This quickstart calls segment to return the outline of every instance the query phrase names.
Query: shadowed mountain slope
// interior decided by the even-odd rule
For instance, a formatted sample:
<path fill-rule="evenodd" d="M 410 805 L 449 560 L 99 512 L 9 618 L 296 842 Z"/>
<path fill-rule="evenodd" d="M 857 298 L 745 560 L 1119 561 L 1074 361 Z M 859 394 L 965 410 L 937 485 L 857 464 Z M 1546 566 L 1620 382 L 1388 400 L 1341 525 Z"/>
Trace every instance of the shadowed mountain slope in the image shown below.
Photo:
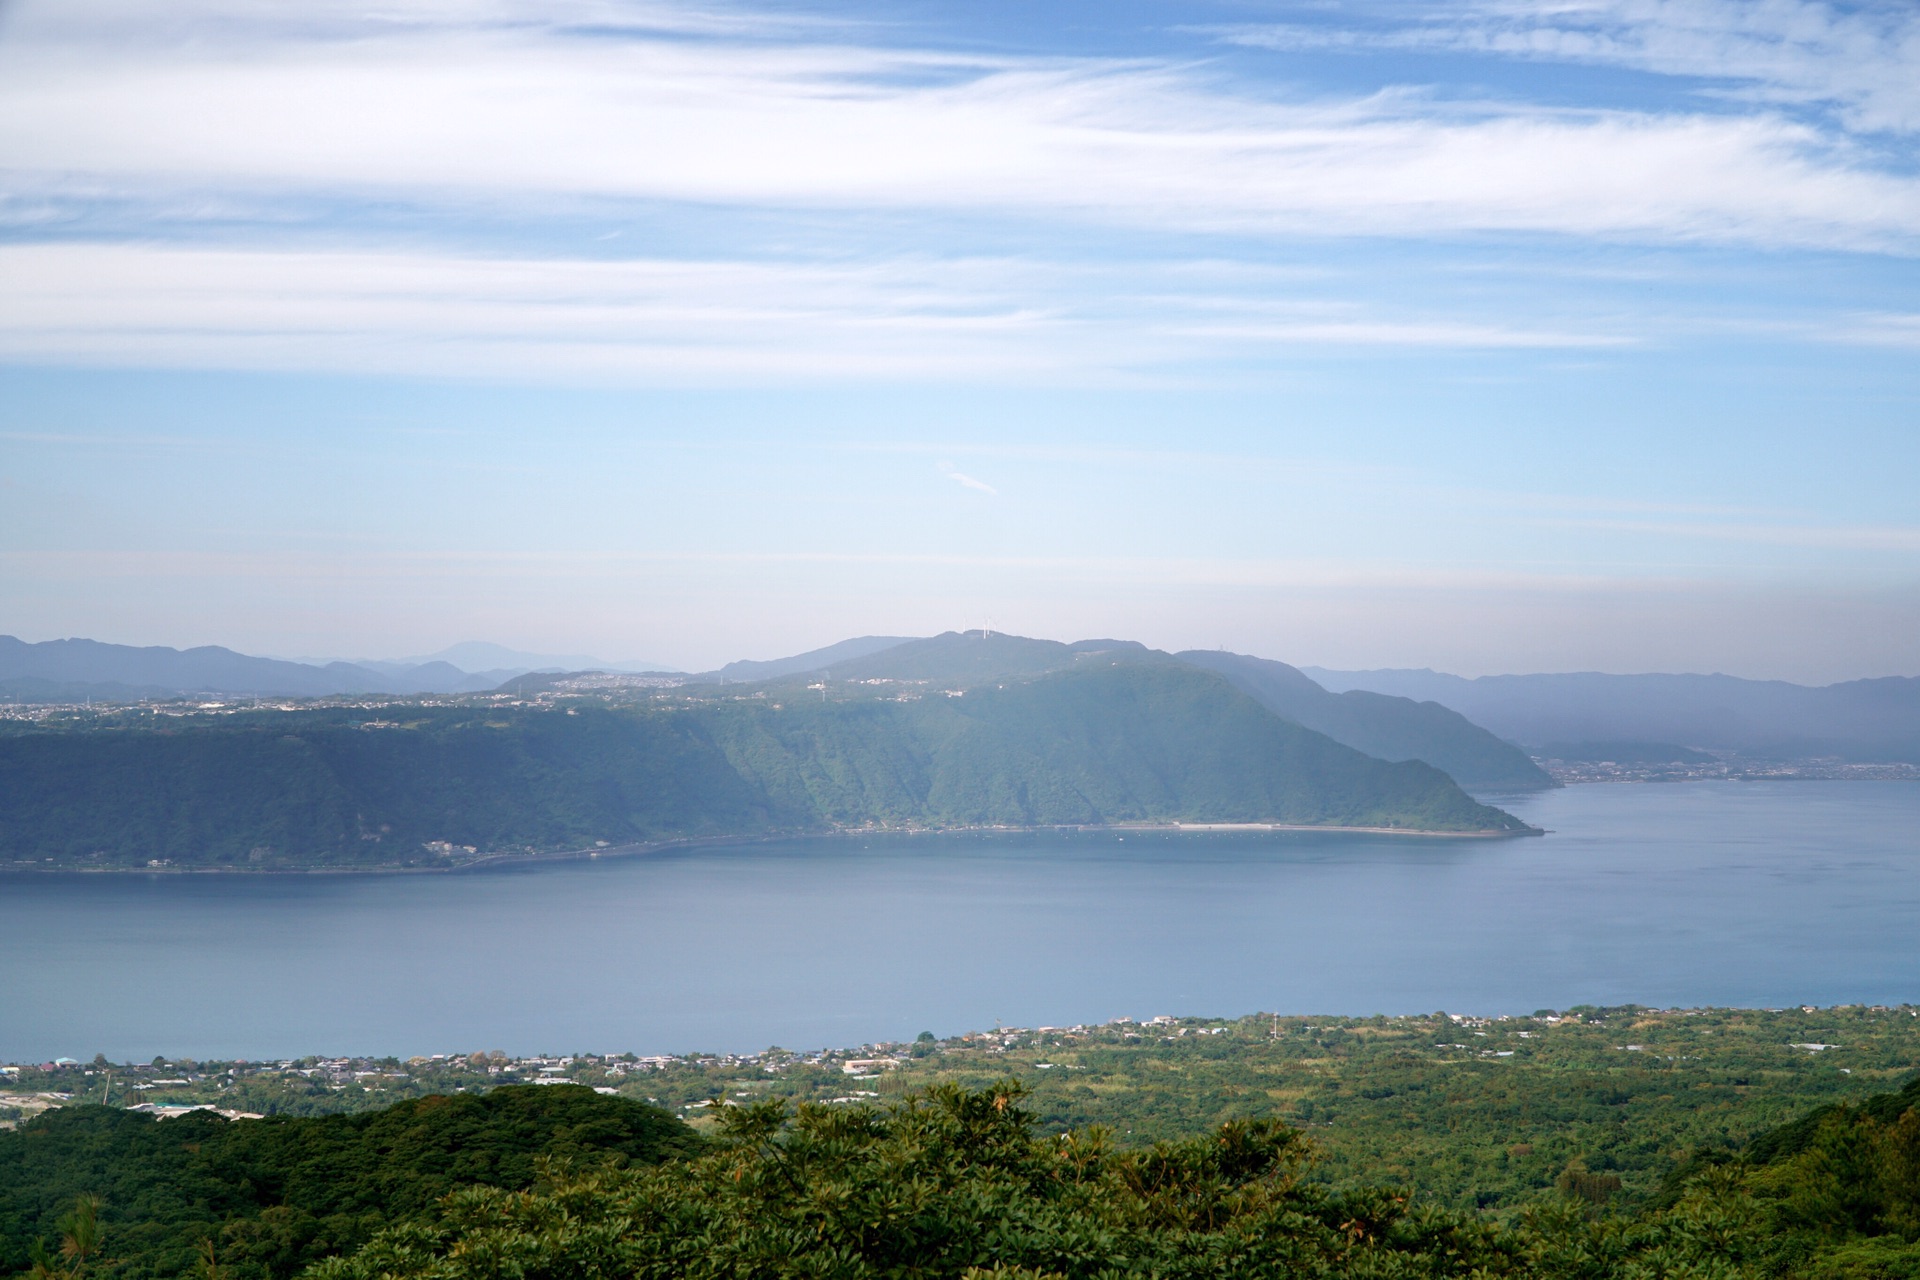
<path fill-rule="evenodd" d="M 811 809 L 844 824 L 878 812 L 898 821 L 961 825 L 1038 825 L 1156 821 L 1264 822 L 1413 827 L 1442 830 L 1524 830 L 1515 819 L 1472 801 L 1444 774 L 1423 764 L 1381 762 L 1281 719 L 1221 679 L 1142 650 L 1050 652 L 1006 637 L 975 652 L 972 680 L 926 680 L 941 687 L 905 701 L 814 702 L 797 696 L 782 716 L 755 715 L 749 732 L 728 732 L 730 758 L 788 811 Z M 918 654 L 888 651 L 905 659 L 856 668 L 856 679 L 926 679 L 872 676 L 864 672 L 952 670 L 931 661 L 960 643 L 937 636 Z M 1037 666 L 1061 656 L 1071 665 L 1027 678 L 1004 673 L 1009 665 Z"/>
<path fill-rule="evenodd" d="M 1332 694 L 1286 663 L 1207 650 L 1168 655 L 1132 641 L 1101 639 L 1065 643 L 983 632 L 950 633 L 900 644 L 873 655 L 835 664 L 823 673 L 831 680 L 883 679 L 935 681 L 961 688 L 984 682 L 1030 678 L 1038 673 L 1109 665 L 1176 662 L 1215 673 L 1284 718 L 1370 756 L 1392 761 L 1421 760 L 1447 773 L 1465 787 L 1484 790 L 1537 790 L 1556 785 L 1524 752 L 1441 705 L 1369 693 Z"/>
<path fill-rule="evenodd" d="M 1419 759 L 1442 770 L 1466 788 L 1483 791 L 1547 789 L 1557 784 L 1522 751 L 1441 704 L 1357 690 L 1334 694 L 1286 663 L 1218 651 L 1194 650 L 1175 655 L 1182 661 L 1216 672 L 1278 714 L 1372 756 L 1390 760 Z"/>

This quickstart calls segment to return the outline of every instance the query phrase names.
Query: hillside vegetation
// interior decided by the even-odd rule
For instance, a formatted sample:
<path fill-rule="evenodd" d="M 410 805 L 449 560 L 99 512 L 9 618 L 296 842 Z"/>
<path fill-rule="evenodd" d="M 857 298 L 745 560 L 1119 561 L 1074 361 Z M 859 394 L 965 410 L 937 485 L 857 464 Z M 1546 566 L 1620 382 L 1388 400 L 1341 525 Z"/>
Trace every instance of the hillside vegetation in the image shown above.
<path fill-rule="evenodd" d="M 0 859 L 36 865 L 292 867 L 450 864 L 472 856 L 857 827 L 1019 826 L 1179 821 L 1354 825 L 1464 832 L 1524 832 L 1518 819 L 1472 800 L 1442 772 L 1422 763 L 1378 761 L 1277 716 L 1218 677 L 1175 662 L 1098 659 L 1020 679 L 925 683 L 845 681 L 829 693 L 796 683 L 682 692 L 621 705 L 586 696 L 544 705 L 389 706 L 371 711 L 341 707 L 96 722 L 0 735 Z M 872 657 L 894 660 L 907 645 Z"/>
<path fill-rule="evenodd" d="M 186 1076 L 193 1084 L 156 1083 L 138 1095 L 281 1108 L 361 1108 L 350 1118 L 226 1122 L 209 1113 L 167 1121 L 77 1104 L 0 1133 L 0 1276 L 22 1266 L 38 1238 L 51 1250 L 80 1197 L 96 1197 L 91 1275 L 206 1275 L 203 1249 L 231 1280 L 282 1280 L 324 1256 L 320 1276 L 964 1275 L 970 1266 L 1066 1276 L 1203 1275 L 1690 1277 L 1892 1280 L 1920 1275 L 1920 1020 L 1911 1006 L 1770 1010 L 1582 1008 L 1530 1017 L 1191 1018 L 984 1032 L 835 1051 L 572 1059 L 567 1072 L 632 1100 L 567 1086 L 494 1086 L 534 1067 L 495 1055 L 371 1062 L 344 1088 L 317 1074 L 202 1062 L 24 1068 L 15 1087 L 101 1096 L 102 1077 Z M 897 1059 L 880 1077 L 851 1080 L 847 1062 Z M 394 1089 L 434 1094 L 391 1106 Z"/>
<path fill-rule="evenodd" d="M 1913 1008 L 1657 1010 L 1625 1006 L 1503 1018 L 1448 1016 L 1173 1018 L 1057 1028 L 1003 1028 L 844 1049 L 635 1059 L 630 1055 L 576 1056 L 565 1066 L 569 1079 L 661 1105 L 703 1128 L 713 1098 L 782 1098 L 794 1104 L 872 1095 L 892 1100 L 939 1083 L 978 1089 L 1010 1077 L 1023 1083 L 1044 1132 L 1106 1126 L 1127 1143 L 1190 1138 L 1229 1120 L 1273 1116 L 1313 1133 L 1317 1156 L 1311 1177 L 1334 1185 L 1386 1181 L 1430 1203 L 1503 1213 L 1523 1210 L 1571 1169 L 1619 1179 L 1609 1204 L 1640 1207 L 1658 1198 L 1694 1159 L 1733 1153 L 1761 1133 L 1832 1103 L 1854 1105 L 1909 1080 L 1920 1060 L 1920 1017 Z M 364 1111 L 408 1099 L 536 1079 L 558 1060 L 452 1056 L 430 1059 L 306 1059 L 297 1064 L 172 1061 L 25 1066 L 10 1088 L 26 1095 L 64 1094 L 74 1101 L 129 1100 L 308 1116 Z M 848 1061 L 897 1061 L 862 1083 L 849 1078 Z"/>
<path fill-rule="evenodd" d="M 1893 1280 L 1920 1275 L 1920 1086 L 1815 1112 L 1683 1171 L 1654 1203 L 1613 1209 L 1617 1176 L 1571 1167 L 1521 1215 L 1496 1216 L 1426 1202 L 1389 1182 L 1330 1185 L 1311 1177 L 1317 1146 L 1307 1134 L 1268 1116 L 1229 1120 L 1193 1137 L 1129 1146 L 1100 1128 L 1043 1133 L 1022 1085 L 1003 1080 L 979 1089 L 939 1084 L 889 1102 L 791 1106 L 780 1099 L 719 1107 L 712 1139 L 697 1140 L 659 1113 L 575 1089 L 502 1089 L 486 1100 L 434 1098 L 347 1121 L 153 1121 L 85 1107 L 0 1136 L 0 1204 L 10 1264 L 34 1253 L 38 1280 L 197 1273 L 243 1280 L 498 1280 L 503 1277 L 633 1280 L 649 1277 L 922 1277 L 1099 1280 L 1114 1277 L 1500 1277 Z M 23 1237 L 50 1216 L 38 1203 L 91 1183 L 50 1226 L 65 1239 Z M 532 1095 L 565 1092 L 558 1108 Z"/>
<path fill-rule="evenodd" d="M 114 1275 L 130 1280 L 190 1274 L 202 1240 L 216 1241 L 219 1267 L 237 1277 L 289 1277 L 323 1257 L 356 1248 L 390 1223 L 429 1214 L 440 1197 L 465 1186 L 523 1189 L 534 1184 L 545 1159 L 578 1161 L 585 1167 L 646 1165 L 695 1153 L 705 1145 L 683 1123 L 644 1103 L 600 1096 L 581 1086 L 502 1088 L 487 1094 L 430 1097 L 356 1115 L 231 1122 L 209 1111 L 164 1121 L 139 1113 L 92 1105 L 55 1110 L 0 1138 L 0 1275 L 27 1269 L 34 1241 L 55 1235 L 60 1219 L 81 1195 L 98 1197 Z"/>
<path fill-rule="evenodd" d="M 1170 660 L 1218 674 L 1277 715 L 1363 753 L 1390 761 L 1419 760 L 1443 771 L 1466 788 L 1493 791 L 1526 791 L 1550 788 L 1557 784 L 1521 750 L 1440 704 L 1356 690 L 1335 695 L 1286 663 L 1221 651 L 1195 650 L 1168 655 L 1131 641 L 1096 639 L 1071 644 L 990 633 L 948 633 L 928 640 L 903 643 L 821 668 L 829 676 L 841 679 L 934 679 L 962 683 L 1029 678 L 1038 674 L 1097 663 L 1163 663 Z"/>
<path fill-rule="evenodd" d="M 716 1153 L 649 1171 L 586 1174 L 519 1196 L 486 1189 L 449 1197 L 430 1221 L 388 1230 L 355 1255 L 316 1267 L 313 1280 L 482 1280 L 510 1266 L 515 1274 L 579 1277 L 1061 1277 L 1540 1277 L 1623 1280 L 1665 1276 L 1747 1280 L 1778 1276 L 1897 1280 L 1920 1272 L 1920 1087 L 1807 1118 L 1785 1135 L 1761 1138 L 1748 1155 L 1704 1166 L 1678 1183 L 1665 1203 L 1634 1214 L 1602 1211 L 1616 1178 L 1569 1170 L 1552 1198 L 1507 1223 L 1428 1205 L 1392 1187 L 1329 1188 L 1308 1178 L 1314 1145 L 1299 1131 L 1265 1118 L 1228 1121 L 1199 1137 L 1125 1149 L 1100 1130 L 1040 1136 L 1019 1085 L 1004 1082 L 976 1091 L 941 1085 L 886 1106 L 788 1108 L 779 1101 L 725 1108 Z"/>

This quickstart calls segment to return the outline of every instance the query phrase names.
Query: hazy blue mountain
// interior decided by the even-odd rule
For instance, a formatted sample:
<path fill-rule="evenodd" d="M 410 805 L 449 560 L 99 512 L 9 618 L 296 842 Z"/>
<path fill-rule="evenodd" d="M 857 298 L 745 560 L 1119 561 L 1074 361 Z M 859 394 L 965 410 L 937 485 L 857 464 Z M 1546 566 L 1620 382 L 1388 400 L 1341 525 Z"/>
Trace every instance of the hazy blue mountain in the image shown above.
<path fill-rule="evenodd" d="M 1527 744 L 1640 741 L 1729 750 L 1760 756 L 1834 755 L 1853 760 L 1920 760 L 1920 678 L 1884 677 L 1817 687 L 1720 675 L 1580 673 L 1488 676 L 1471 679 L 1425 670 L 1335 671 L 1308 667 L 1305 672 L 1333 691 L 1358 689 L 1440 702 L 1506 738 Z"/>
<path fill-rule="evenodd" d="M 222 647 L 206 646 L 183 650 L 159 646 L 135 647 L 75 638 L 28 644 L 10 636 L 0 636 L 0 681 L 33 678 L 68 687 L 117 686 L 174 693 L 216 693 L 321 696 L 350 692 L 389 691 L 386 676 L 345 662 L 323 667 L 244 655 Z"/>
<path fill-rule="evenodd" d="M 503 673 L 501 679 L 536 670 L 572 671 L 591 670 L 626 671 L 673 671 L 671 667 L 647 661 L 628 660 L 610 661 L 582 654 L 549 654 L 520 651 L 489 642 L 466 641 L 431 654 L 398 660 L 390 665 L 402 668 L 414 668 L 435 662 L 450 664 L 465 673 Z"/>
<path fill-rule="evenodd" d="M 1421 760 L 1442 770 L 1468 789 L 1486 791 L 1546 789 L 1557 784 L 1526 753 L 1442 704 L 1359 690 L 1333 693 L 1286 663 L 1220 651 L 1194 650 L 1175 655 L 1181 660 L 1218 673 L 1280 715 L 1366 754 L 1388 760 Z"/>
<path fill-rule="evenodd" d="M 511 672 L 472 674 L 444 661 L 376 668 L 337 660 L 321 665 L 245 655 L 216 645 L 183 650 L 160 646 L 134 647 L 73 638 L 32 644 L 0 636 L 0 696 L 23 701 L 127 701 L 195 695 L 313 697 L 350 694 L 434 694 L 482 692 L 496 688 Z"/>
<path fill-rule="evenodd" d="M 786 676 L 821 671 L 838 663 L 867 656 L 909 642 L 909 637 L 866 636 L 845 640 L 828 646 L 785 658 L 769 660 L 739 660 L 696 678 L 704 681 L 717 679 L 728 682 L 750 682 L 776 679 Z"/>

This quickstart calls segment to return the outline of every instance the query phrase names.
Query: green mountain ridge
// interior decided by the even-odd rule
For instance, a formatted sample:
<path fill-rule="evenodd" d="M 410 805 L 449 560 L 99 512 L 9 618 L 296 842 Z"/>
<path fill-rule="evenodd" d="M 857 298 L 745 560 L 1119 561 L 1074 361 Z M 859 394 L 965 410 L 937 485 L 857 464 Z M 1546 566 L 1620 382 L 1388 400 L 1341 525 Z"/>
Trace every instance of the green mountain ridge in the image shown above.
<path fill-rule="evenodd" d="M 1474 801 L 1442 772 L 1420 762 L 1381 762 L 1277 716 L 1218 676 L 1141 649 L 1041 651 L 1030 646 L 986 645 L 962 682 L 883 673 L 937 670 L 965 640 L 936 636 L 833 668 L 834 679 L 668 693 L 632 704 L 573 697 L 560 707 L 395 705 L 378 714 L 339 707 L 167 719 L 165 726 L 18 729 L 0 736 L 0 859 L 30 865 L 253 867 L 451 865 L 474 853 L 535 853 L 680 839 L 760 836 L 846 829 L 1213 822 L 1376 827 L 1512 835 L 1531 830 L 1512 816 Z M 1001 678 L 1010 664 L 1031 672 L 1045 656 L 1052 669 Z"/>

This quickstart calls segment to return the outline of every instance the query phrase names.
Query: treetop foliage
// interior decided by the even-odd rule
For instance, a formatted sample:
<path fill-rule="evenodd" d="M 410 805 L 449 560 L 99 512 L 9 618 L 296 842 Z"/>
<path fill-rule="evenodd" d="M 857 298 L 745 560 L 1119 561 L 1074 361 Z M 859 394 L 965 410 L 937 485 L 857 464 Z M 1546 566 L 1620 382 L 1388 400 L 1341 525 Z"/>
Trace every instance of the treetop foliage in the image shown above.
<path fill-rule="evenodd" d="M 318 1118 L 273 1117 L 232 1123 L 209 1111 L 167 1120 L 97 1105 L 53 1110 L 0 1137 L 0 1275 L 28 1266 L 36 1240 L 70 1234 L 64 1219 L 79 1196 L 94 1196 L 114 1275 L 132 1280 L 182 1274 L 192 1266 L 200 1240 L 214 1239 L 221 1267 L 235 1278 L 287 1277 L 318 1258 L 355 1246 L 389 1223 L 429 1212 L 448 1192 L 471 1185 L 522 1188 L 534 1183 L 542 1160 L 644 1164 L 696 1152 L 702 1143 L 687 1127 L 655 1107 L 573 1086 L 525 1087 L 413 1100 L 377 1111 Z"/>
<path fill-rule="evenodd" d="M 386 1231 L 356 1255 L 323 1263 L 312 1280 L 374 1280 L 379 1277 L 673 1277 L 1087 1276 L 1465 1275 L 1474 1265 L 1511 1273 L 1519 1257 L 1494 1231 L 1459 1215 L 1426 1211 L 1389 1192 L 1333 1193 L 1300 1177 L 1309 1150 L 1298 1132 L 1271 1120 L 1232 1121 L 1202 1138 L 1126 1151 L 1101 1131 L 1038 1136 L 1018 1085 L 1007 1082 L 977 1092 L 942 1085 L 888 1107 L 762 1104 L 727 1109 L 717 1151 L 648 1171 L 600 1171 L 558 1176 L 529 1192 L 466 1191 L 446 1199 L 436 1219 Z"/>
<path fill-rule="evenodd" d="M 1316 1146 L 1301 1131 L 1266 1116 L 1228 1120 L 1195 1137 L 1127 1147 L 1102 1127 L 1045 1132 L 1017 1081 L 976 1088 L 941 1083 L 882 1104 L 761 1102 L 715 1108 L 714 1136 L 703 1140 L 654 1109 L 564 1086 L 426 1099 L 351 1118 L 227 1123 L 215 1117 L 160 1122 L 94 1107 L 40 1118 L 2 1143 L 8 1212 L 39 1204 L 43 1234 L 23 1252 L 21 1231 L 10 1228 L 11 1270 L 32 1264 L 40 1280 L 177 1275 L 288 1280 L 644 1280 L 648 1277 L 1004 1277 L 1109 1280 L 1118 1277 L 1567 1277 L 1576 1280 L 1760 1280 L 1764 1277 L 1883 1280 L 1920 1277 L 1920 1083 L 1850 1105 L 1832 1105 L 1678 1172 L 1657 1202 L 1622 1206 L 1599 1172 L 1571 1166 L 1559 1189 L 1502 1216 L 1443 1206 L 1391 1187 L 1329 1184 L 1315 1175 Z"/>

